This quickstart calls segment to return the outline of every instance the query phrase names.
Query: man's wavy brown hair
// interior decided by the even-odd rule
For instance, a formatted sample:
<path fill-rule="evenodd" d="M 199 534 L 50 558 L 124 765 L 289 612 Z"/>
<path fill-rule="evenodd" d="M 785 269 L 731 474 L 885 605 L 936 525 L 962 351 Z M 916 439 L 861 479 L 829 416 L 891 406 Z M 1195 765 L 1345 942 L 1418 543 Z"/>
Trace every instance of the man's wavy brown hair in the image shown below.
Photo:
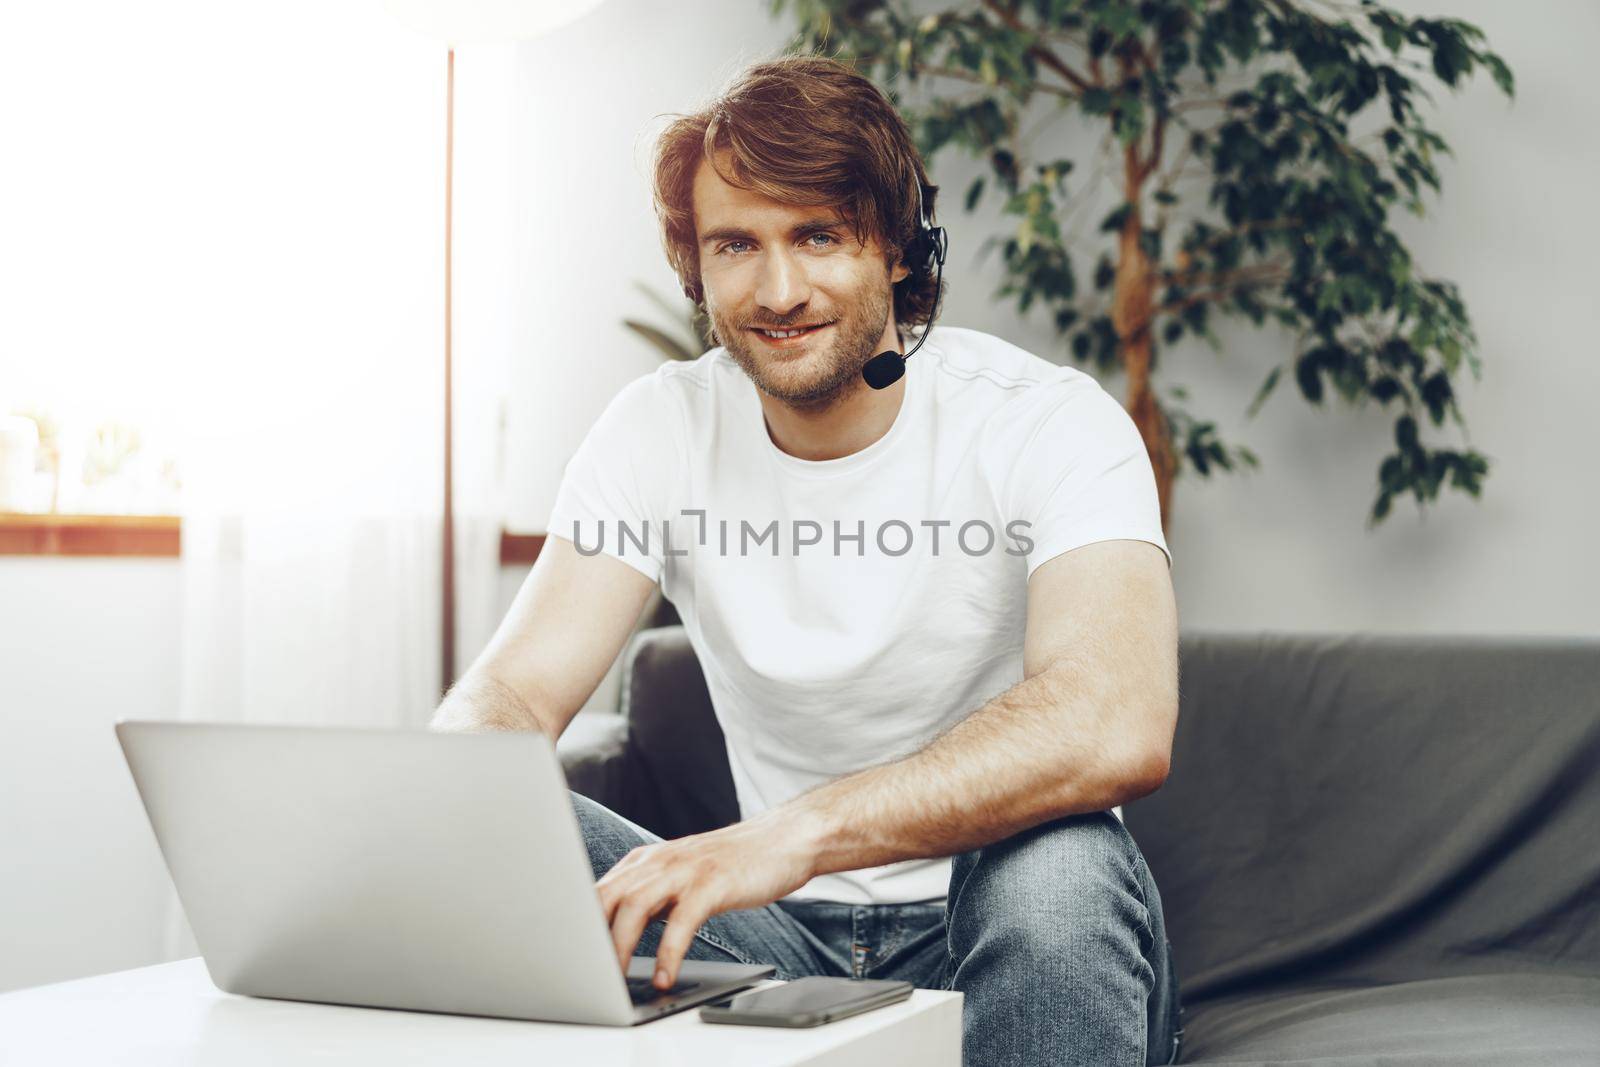
<path fill-rule="evenodd" d="M 711 103 L 693 114 L 677 116 L 659 137 L 654 158 L 654 202 L 666 255 L 690 300 L 705 308 L 692 196 L 693 181 L 701 160 L 710 163 L 726 182 L 788 204 L 835 207 L 853 227 L 858 240 L 876 237 L 884 246 L 886 267 L 897 263 L 918 230 L 918 185 L 931 219 L 938 187 L 931 185 L 904 120 L 877 86 L 843 62 L 815 55 L 785 57 L 750 66 Z M 913 271 L 893 288 L 895 323 L 911 325 L 926 322 L 937 299 L 932 261 L 910 265 Z M 726 152 L 726 171 L 718 159 Z"/>

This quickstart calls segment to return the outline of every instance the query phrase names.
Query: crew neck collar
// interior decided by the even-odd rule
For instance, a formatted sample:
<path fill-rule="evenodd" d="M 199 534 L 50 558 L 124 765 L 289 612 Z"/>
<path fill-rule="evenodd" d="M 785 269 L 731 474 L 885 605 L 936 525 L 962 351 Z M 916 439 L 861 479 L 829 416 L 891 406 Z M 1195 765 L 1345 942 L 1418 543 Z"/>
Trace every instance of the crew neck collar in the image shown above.
<path fill-rule="evenodd" d="M 828 478 L 853 473 L 874 464 L 893 447 L 895 441 L 906 434 L 908 425 L 915 421 L 924 388 L 922 379 L 930 368 L 907 363 L 905 374 L 905 387 L 895 419 L 887 431 L 875 441 L 863 448 L 847 455 L 827 460 L 809 460 L 794 456 L 784 451 L 771 439 L 756 386 L 746 378 L 755 408 L 756 428 L 762 442 L 773 460 L 787 471 L 803 477 Z M 935 339 L 931 337 L 917 354 L 919 359 L 936 351 Z M 915 337 L 907 339 L 915 345 Z"/>

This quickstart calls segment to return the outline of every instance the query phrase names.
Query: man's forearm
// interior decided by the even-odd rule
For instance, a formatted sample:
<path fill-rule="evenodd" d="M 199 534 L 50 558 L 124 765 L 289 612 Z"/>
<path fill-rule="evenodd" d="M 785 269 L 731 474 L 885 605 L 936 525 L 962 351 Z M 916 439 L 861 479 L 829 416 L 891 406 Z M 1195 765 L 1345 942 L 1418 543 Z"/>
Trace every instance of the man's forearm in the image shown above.
<path fill-rule="evenodd" d="M 530 706 L 509 686 L 483 671 L 469 672 L 449 688 L 429 724 L 430 730 L 460 732 L 537 730 L 548 732 Z"/>
<path fill-rule="evenodd" d="M 1166 772 L 1128 724 L 1139 717 L 1119 714 L 1116 693 L 1093 690 L 1066 668 L 1043 671 L 1009 689 L 910 757 L 853 774 L 817 788 L 766 814 L 774 821 L 790 821 L 811 838 L 816 874 L 858 869 L 913 858 L 949 855 L 986 845 L 1049 820 L 1080 812 L 1104 810 L 1154 791 Z"/>

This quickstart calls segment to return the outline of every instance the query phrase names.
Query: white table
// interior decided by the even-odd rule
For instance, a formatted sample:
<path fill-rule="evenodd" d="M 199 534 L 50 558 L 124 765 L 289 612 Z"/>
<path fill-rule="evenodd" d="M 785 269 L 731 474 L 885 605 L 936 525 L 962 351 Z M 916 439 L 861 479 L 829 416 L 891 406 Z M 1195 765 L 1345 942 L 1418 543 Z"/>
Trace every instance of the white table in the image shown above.
<path fill-rule="evenodd" d="M 201 958 L 0 994 L 0 1065 L 217 1065 L 357 1064 L 364 1065 L 578 1065 L 582 1067 L 798 1067 L 802 1065 L 960 1067 L 961 994 L 916 990 L 908 1001 L 815 1028 L 791 1030 L 701 1023 L 696 1008 L 631 1029 L 543 1023 L 260 999 L 223 993 L 211 983 Z"/>

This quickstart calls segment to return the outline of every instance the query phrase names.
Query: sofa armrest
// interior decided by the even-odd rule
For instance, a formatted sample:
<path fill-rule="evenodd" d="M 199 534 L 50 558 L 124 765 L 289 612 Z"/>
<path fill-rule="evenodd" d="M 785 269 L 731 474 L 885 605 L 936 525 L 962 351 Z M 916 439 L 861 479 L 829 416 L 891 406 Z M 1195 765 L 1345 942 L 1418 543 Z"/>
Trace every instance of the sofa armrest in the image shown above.
<path fill-rule="evenodd" d="M 714 712 L 704 673 L 684 627 L 677 625 L 643 630 L 634 637 L 625 658 L 622 685 L 623 712 L 629 724 L 629 798 L 637 813 L 627 816 L 667 839 L 710 830 L 738 821 L 739 809 L 728 761 L 725 739 Z"/>
<path fill-rule="evenodd" d="M 626 806 L 625 785 L 627 779 L 628 737 L 627 720 L 620 714 L 586 713 L 575 716 L 558 741 L 556 747 L 569 788 L 613 810 Z"/>
<path fill-rule="evenodd" d="M 623 653 L 622 715 L 580 714 L 573 719 L 557 745 L 570 788 L 667 840 L 709 830 L 737 821 L 739 812 L 724 741 L 698 660 L 682 625 L 640 630 Z"/>

